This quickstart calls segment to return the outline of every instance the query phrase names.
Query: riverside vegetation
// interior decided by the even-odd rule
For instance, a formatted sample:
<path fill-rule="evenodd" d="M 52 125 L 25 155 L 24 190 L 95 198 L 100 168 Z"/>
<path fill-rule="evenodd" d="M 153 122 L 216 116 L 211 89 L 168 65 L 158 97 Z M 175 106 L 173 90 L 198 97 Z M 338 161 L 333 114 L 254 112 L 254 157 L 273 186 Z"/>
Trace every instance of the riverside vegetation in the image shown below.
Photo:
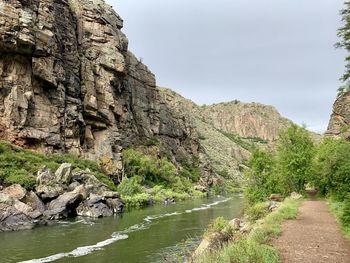
<path fill-rule="evenodd" d="M 197 262 L 270 262 L 279 262 L 278 254 L 275 248 L 269 245 L 269 241 L 281 233 L 280 225 L 284 220 L 296 217 L 300 201 L 287 198 L 276 211 L 269 214 L 266 201 L 272 194 L 278 193 L 285 197 L 294 192 L 306 194 L 306 187 L 317 188 L 319 197 L 328 199 L 331 207 L 347 237 L 350 238 L 350 186 L 349 182 L 350 164 L 350 142 L 343 139 L 326 138 L 321 142 L 315 143 L 305 128 L 292 124 L 288 129 L 280 133 L 276 151 L 256 150 L 249 161 L 245 172 L 246 184 L 244 190 L 246 202 L 245 214 L 253 226 L 248 235 L 241 232 L 235 232 L 231 238 L 233 241 L 212 252 L 208 252 L 194 261 Z M 214 231 L 232 234 L 232 230 L 227 222 L 217 219 L 208 230 L 208 234 Z"/>
<path fill-rule="evenodd" d="M 76 156 L 67 154 L 58 154 L 46 155 L 37 153 L 14 146 L 6 142 L 0 142 L 0 160 L 1 164 L 0 171 L 0 184 L 6 186 L 14 184 L 19 184 L 27 190 L 33 190 L 36 183 L 36 178 L 34 175 L 45 166 L 55 172 L 62 163 L 70 163 L 75 171 L 89 169 L 94 176 L 111 190 L 119 192 L 127 207 L 140 207 L 145 206 L 153 202 L 162 202 L 167 198 L 174 198 L 177 200 L 184 200 L 193 197 L 202 197 L 206 195 L 195 189 L 194 185 L 199 179 L 199 169 L 184 162 L 180 172 L 176 166 L 165 158 L 158 159 L 150 154 L 145 154 L 140 150 L 129 149 L 124 151 L 124 156 L 123 158 L 125 173 L 122 181 L 117 187 L 113 182 L 105 173 L 98 163 L 93 161 L 82 159 Z"/>

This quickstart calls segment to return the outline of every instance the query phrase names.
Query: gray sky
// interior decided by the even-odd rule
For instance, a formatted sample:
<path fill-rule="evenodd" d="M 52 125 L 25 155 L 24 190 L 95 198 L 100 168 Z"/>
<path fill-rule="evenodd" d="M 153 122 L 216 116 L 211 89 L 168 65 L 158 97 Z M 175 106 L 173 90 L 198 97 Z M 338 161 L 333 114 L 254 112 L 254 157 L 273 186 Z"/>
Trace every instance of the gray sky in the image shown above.
<path fill-rule="evenodd" d="M 178 0 L 107 0 L 124 19 L 124 31 L 128 37 L 130 50 L 143 60 L 156 75 L 158 86 L 168 87 L 199 104 L 208 104 L 236 99 L 246 102 L 258 102 L 273 105 L 285 116 L 299 124 L 304 123 L 312 130 L 321 131 L 326 129 L 334 100 L 340 83 L 338 79 L 344 71 L 344 51 L 335 49 L 334 45 L 337 40 L 336 31 L 340 24 L 339 10 L 343 7 L 343 0 Z"/>

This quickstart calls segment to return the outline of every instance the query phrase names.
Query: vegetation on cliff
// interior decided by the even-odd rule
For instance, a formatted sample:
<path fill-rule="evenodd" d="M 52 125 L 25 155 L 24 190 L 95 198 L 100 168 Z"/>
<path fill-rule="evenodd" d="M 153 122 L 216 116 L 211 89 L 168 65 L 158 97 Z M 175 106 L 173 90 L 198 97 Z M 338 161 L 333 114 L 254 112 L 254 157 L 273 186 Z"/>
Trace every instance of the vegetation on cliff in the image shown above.
<path fill-rule="evenodd" d="M 36 179 L 34 176 L 37 172 L 45 166 L 55 172 L 62 163 L 68 163 L 72 164 L 73 168 L 82 170 L 89 169 L 92 174 L 99 180 L 113 190 L 116 190 L 116 187 L 112 181 L 103 171 L 97 163 L 89 160 L 82 159 L 74 155 L 64 154 L 44 154 L 36 153 L 32 151 L 23 149 L 6 142 L 0 142 L 0 185 L 19 184 L 30 191 L 35 185 Z"/>

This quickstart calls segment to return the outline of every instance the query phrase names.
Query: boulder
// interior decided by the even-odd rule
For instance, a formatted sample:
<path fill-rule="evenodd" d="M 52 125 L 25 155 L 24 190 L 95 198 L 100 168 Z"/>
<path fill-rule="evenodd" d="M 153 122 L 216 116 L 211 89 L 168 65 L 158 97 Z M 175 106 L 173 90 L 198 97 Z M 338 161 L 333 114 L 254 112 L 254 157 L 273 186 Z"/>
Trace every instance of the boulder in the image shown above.
<path fill-rule="evenodd" d="M 41 212 L 42 214 L 46 209 L 46 208 L 44 204 L 38 196 L 32 191 L 31 191 L 27 193 L 24 199 L 24 203 L 30 206 L 33 210 L 37 210 Z"/>
<path fill-rule="evenodd" d="M 22 186 L 18 184 L 16 184 L 9 186 L 2 190 L 2 193 L 6 194 L 11 197 L 15 199 L 21 200 L 22 199 L 25 197 L 27 191 Z"/>
<path fill-rule="evenodd" d="M 46 185 L 42 184 L 37 186 L 36 188 L 36 192 L 37 194 L 44 202 L 49 201 L 57 197 L 61 194 L 63 194 L 64 190 L 60 185 L 54 183 L 50 185 Z"/>
<path fill-rule="evenodd" d="M 99 218 L 103 217 L 112 216 L 114 211 L 110 208 L 104 203 L 100 201 L 99 201 L 95 203 L 93 202 L 98 200 L 97 199 L 95 200 L 87 200 L 80 204 L 78 208 L 77 209 L 77 213 L 79 216 L 95 218 Z"/>
<path fill-rule="evenodd" d="M 24 214 L 30 218 L 32 219 L 36 219 L 40 217 L 43 214 L 39 211 L 34 209 L 28 205 L 20 201 L 16 200 L 13 206 L 18 212 Z"/>
<path fill-rule="evenodd" d="M 269 212 L 273 212 L 274 211 L 279 207 L 279 203 L 275 201 L 270 201 L 269 203 L 268 201 L 268 205 L 267 207 L 269 211 Z"/>
<path fill-rule="evenodd" d="M 269 198 L 270 201 L 274 201 L 279 202 L 283 201 L 284 197 L 282 195 L 278 194 L 271 194 Z"/>
<path fill-rule="evenodd" d="M 44 168 L 40 170 L 37 174 L 37 176 L 36 181 L 37 185 L 47 185 L 52 184 L 56 182 L 54 174 L 53 174 L 49 168 L 45 167 Z"/>
<path fill-rule="evenodd" d="M 122 213 L 124 209 L 125 204 L 119 199 L 117 198 L 108 198 L 107 200 L 106 198 L 106 203 L 109 208 L 115 213 Z"/>
<path fill-rule="evenodd" d="M 74 192 L 67 192 L 61 195 L 56 199 L 52 201 L 48 204 L 47 208 L 49 209 L 44 212 L 44 217 L 50 220 L 55 219 L 62 219 L 67 218 L 71 216 L 76 216 L 76 209 L 79 205 L 82 200 L 82 195 L 79 193 L 72 191 Z"/>
<path fill-rule="evenodd" d="M 235 230 L 239 230 L 241 226 L 241 219 L 236 218 L 232 220 L 229 222 L 229 225 Z"/>
<path fill-rule="evenodd" d="M 29 216 L 17 210 L 14 206 L 8 205 L 4 203 L 0 203 L 0 231 L 14 231 L 28 229 L 32 229 L 35 225 L 35 221 Z"/>
<path fill-rule="evenodd" d="M 13 205 L 15 201 L 15 199 L 9 196 L 9 195 L 2 192 L 0 192 L 0 204 Z"/>
<path fill-rule="evenodd" d="M 55 178 L 56 182 L 60 183 L 61 184 L 69 184 L 70 181 L 72 176 L 72 165 L 68 163 L 64 163 L 56 170 L 55 174 Z"/>

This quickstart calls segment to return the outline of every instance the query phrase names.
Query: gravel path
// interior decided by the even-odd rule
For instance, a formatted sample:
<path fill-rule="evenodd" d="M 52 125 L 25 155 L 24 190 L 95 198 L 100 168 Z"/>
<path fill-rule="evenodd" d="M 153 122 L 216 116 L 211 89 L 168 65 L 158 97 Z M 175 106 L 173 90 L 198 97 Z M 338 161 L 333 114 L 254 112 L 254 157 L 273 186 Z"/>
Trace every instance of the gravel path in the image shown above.
<path fill-rule="evenodd" d="M 284 223 L 282 227 L 282 236 L 272 242 L 272 245 L 278 249 L 283 263 L 350 263 L 350 242 L 344 238 L 333 216 L 329 213 L 327 205 L 324 201 L 305 201 L 300 208 L 298 218 L 295 220 L 290 220 Z"/>

